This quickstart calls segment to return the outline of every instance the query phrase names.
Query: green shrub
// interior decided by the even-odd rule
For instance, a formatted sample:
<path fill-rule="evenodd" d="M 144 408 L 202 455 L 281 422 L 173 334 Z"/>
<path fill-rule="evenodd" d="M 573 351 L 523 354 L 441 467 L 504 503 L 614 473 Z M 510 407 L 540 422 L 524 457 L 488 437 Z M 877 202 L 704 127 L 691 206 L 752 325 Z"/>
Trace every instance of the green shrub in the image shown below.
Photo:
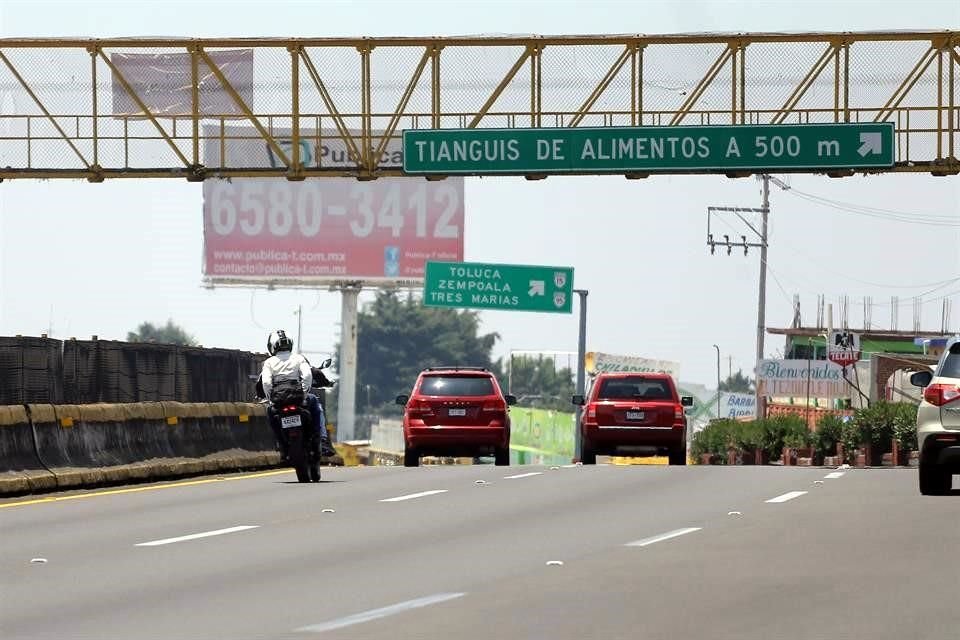
<path fill-rule="evenodd" d="M 765 434 L 764 433 L 763 425 L 757 420 L 742 422 L 736 422 L 734 428 L 734 438 L 736 448 L 741 451 L 751 451 L 763 448 Z"/>
<path fill-rule="evenodd" d="M 797 416 L 790 415 L 779 417 L 782 423 L 783 443 L 785 447 L 792 448 L 803 448 L 811 446 L 813 440 L 812 434 L 804 420 Z"/>
<path fill-rule="evenodd" d="M 860 431 L 864 438 L 863 443 L 870 442 L 875 445 L 884 445 L 891 442 L 894 436 L 894 417 L 896 412 L 895 405 L 883 401 L 879 401 L 867 407 L 859 409 L 854 413 L 853 422 L 857 423 Z"/>
<path fill-rule="evenodd" d="M 692 437 L 691 452 L 698 464 L 700 460 L 700 456 L 704 454 L 719 456 L 721 464 L 725 464 L 728 448 L 737 446 L 737 422 L 728 419 L 714 420 Z"/>

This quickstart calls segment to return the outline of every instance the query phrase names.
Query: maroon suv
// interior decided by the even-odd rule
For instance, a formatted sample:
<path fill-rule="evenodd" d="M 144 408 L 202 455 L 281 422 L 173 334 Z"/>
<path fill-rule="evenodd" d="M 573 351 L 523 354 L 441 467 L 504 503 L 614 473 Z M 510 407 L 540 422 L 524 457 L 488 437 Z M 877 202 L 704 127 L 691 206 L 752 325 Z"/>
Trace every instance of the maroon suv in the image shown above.
<path fill-rule="evenodd" d="M 476 457 L 494 455 L 496 465 L 509 465 L 510 421 L 508 406 L 516 403 L 515 396 L 503 394 L 495 376 L 485 368 L 467 367 L 433 367 L 420 372 L 411 394 L 397 396 L 396 403 L 404 406 L 403 425 L 405 445 L 404 466 L 417 467 L 422 455 Z"/>
<path fill-rule="evenodd" d="M 579 429 L 581 448 L 581 460 L 583 464 L 595 464 L 597 455 L 645 455 L 666 453 L 670 465 L 686 465 L 686 432 L 687 424 L 684 407 L 693 405 L 693 397 L 679 397 L 673 379 L 667 374 L 618 373 L 601 373 L 596 376 L 586 397 L 575 395 L 572 403 L 584 406 Z"/>

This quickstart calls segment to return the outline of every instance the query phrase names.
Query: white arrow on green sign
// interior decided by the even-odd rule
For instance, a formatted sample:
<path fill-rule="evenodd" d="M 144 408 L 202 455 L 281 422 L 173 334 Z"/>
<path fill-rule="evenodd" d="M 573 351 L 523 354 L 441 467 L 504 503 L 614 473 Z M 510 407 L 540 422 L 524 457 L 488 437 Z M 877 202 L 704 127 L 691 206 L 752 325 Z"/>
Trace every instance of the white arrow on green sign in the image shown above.
<path fill-rule="evenodd" d="M 817 170 L 882 168 L 894 166 L 894 125 L 890 122 L 784 125 L 715 125 L 701 126 L 407 130 L 403 132 L 403 170 L 410 174 L 465 174 L 472 175 L 549 173 L 589 173 L 803 169 Z"/>
<path fill-rule="evenodd" d="M 426 261 L 423 301 L 426 306 L 563 313 L 572 313 L 573 281 L 573 268 L 567 267 Z"/>

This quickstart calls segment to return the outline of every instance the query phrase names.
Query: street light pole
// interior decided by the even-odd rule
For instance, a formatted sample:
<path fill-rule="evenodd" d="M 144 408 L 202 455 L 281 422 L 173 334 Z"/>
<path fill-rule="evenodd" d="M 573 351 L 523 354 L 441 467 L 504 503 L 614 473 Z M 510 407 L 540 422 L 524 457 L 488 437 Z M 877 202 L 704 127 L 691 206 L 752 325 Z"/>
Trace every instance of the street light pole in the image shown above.
<path fill-rule="evenodd" d="M 298 317 L 297 343 L 296 348 L 298 353 L 302 352 L 301 351 L 302 317 L 302 305 L 298 305 L 298 310 L 295 312 Z"/>
<path fill-rule="evenodd" d="M 576 394 L 583 396 L 585 392 L 585 366 L 586 344 L 587 298 L 588 291 L 581 289 L 573 289 L 579 297 L 579 308 L 580 314 L 578 344 L 578 360 L 576 386 Z M 576 405 L 575 412 L 574 445 L 574 460 L 580 460 L 582 453 L 580 437 L 580 422 L 583 410 L 582 405 Z"/>
<path fill-rule="evenodd" d="M 719 419 L 721 416 L 721 405 L 720 386 L 721 382 L 720 377 L 720 350 L 717 344 L 712 345 L 716 349 L 717 355 L 717 418 Z"/>

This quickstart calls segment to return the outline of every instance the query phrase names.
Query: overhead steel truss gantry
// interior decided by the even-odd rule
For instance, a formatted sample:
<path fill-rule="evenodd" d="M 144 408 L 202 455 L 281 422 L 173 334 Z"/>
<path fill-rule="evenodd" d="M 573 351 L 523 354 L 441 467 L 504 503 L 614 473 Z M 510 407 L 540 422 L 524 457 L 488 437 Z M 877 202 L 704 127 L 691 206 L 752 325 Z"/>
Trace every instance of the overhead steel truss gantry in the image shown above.
<path fill-rule="evenodd" d="M 888 121 L 895 123 L 896 163 L 889 171 L 951 175 L 960 172 L 960 31 L 849 33 L 470 37 L 282 39 L 0 39 L 0 178 L 84 178 L 96 183 L 107 178 L 179 177 L 197 181 L 215 177 L 280 176 L 296 181 L 311 176 L 349 176 L 361 179 L 403 175 L 399 137 L 404 129 L 843 123 Z"/>

